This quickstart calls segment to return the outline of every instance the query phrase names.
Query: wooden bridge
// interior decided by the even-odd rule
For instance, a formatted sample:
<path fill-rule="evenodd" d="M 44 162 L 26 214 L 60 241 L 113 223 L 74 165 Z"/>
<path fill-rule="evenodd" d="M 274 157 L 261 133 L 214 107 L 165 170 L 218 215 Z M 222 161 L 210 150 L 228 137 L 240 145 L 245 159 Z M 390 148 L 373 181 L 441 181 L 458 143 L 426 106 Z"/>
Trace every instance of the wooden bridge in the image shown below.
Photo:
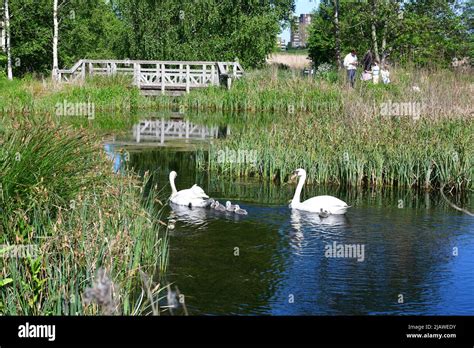
<path fill-rule="evenodd" d="M 164 118 L 157 120 L 142 120 L 141 122 L 133 126 L 133 136 L 137 144 L 138 143 L 145 141 L 146 142 L 159 142 L 164 145 L 165 139 L 189 139 L 193 140 L 216 138 L 219 136 L 219 127 L 211 127 L 193 124 L 187 120 L 181 119 L 165 119 Z"/>
<path fill-rule="evenodd" d="M 244 72 L 241 66 L 238 62 L 175 61 L 153 61 L 131 60 L 86 60 L 79 60 L 71 69 L 62 69 L 58 70 L 58 80 L 61 82 L 73 82 L 84 81 L 87 76 L 95 76 L 100 75 L 104 76 L 125 75 L 130 76 L 133 84 L 141 89 L 142 93 L 146 95 L 168 94 L 175 95 L 179 95 L 185 92 L 188 93 L 192 89 L 223 85 L 230 89 L 233 81 L 243 76 Z"/>

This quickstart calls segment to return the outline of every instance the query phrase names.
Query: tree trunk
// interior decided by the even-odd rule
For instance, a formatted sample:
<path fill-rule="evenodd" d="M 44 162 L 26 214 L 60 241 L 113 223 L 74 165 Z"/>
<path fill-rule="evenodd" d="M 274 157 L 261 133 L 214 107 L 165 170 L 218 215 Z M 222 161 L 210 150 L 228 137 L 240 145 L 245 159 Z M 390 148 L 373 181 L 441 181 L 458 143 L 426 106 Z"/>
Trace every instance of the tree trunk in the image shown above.
<path fill-rule="evenodd" d="M 59 33 L 58 12 L 58 0 L 54 0 L 53 9 L 53 62 L 52 77 L 53 81 L 57 81 L 58 79 L 58 45 Z"/>
<path fill-rule="evenodd" d="M 6 41 L 7 63 L 7 75 L 9 80 L 13 80 L 12 64 L 11 49 L 10 27 L 10 22 L 9 5 L 8 0 L 4 0 L 4 7 L 5 27 Z"/>
<path fill-rule="evenodd" d="M 334 18 L 335 38 L 335 49 L 336 59 L 338 68 L 339 70 L 342 66 L 341 56 L 340 47 L 340 37 L 339 16 L 339 0 L 334 0 Z"/>
<path fill-rule="evenodd" d="M 383 65 L 385 64 L 386 54 L 386 44 L 387 26 L 387 18 L 386 21 L 385 21 L 382 35 L 381 54 L 382 54 L 381 59 L 381 65 Z"/>
<path fill-rule="evenodd" d="M 377 37 L 376 29 L 376 25 L 375 25 L 377 17 L 376 16 L 376 4 L 375 0 L 371 0 L 371 30 L 372 42 L 375 58 L 378 62 L 380 59 L 378 48 Z"/>

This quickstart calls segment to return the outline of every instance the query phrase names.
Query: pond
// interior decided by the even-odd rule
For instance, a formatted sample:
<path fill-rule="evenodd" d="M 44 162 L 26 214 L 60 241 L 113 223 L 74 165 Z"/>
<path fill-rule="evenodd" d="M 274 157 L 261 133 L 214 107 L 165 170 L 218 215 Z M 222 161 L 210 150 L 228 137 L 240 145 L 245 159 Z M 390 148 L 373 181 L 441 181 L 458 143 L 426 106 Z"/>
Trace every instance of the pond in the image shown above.
<path fill-rule="evenodd" d="M 207 127 L 208 131 L 196 130 L 201 137 L 170 135 L 164 137 L 160 134 L 137 143 L 136 128 L 129 136 L 106 145 L 107 152 L 112 153 L 127 148 L 127 164 L 140 172 L 150 170 L 164 197 L 169 197 L 168 173 L 172 170 L 177 171 L 176 185 L 179 190 L 198 184 L 212 197 L 222 202 L 229 200 L 249 211 L 247 216 L 224 213 L 202 208 L 165 208 L 163 219 L 176 219 L 175 229 L 170 230 L 170 252 L 168 280 L 176 285 L 185 296 L 188 312 L 193 315 L 369 315 L 374 314 L 403 315 L 474 315 L 474 219 L 451 208 L 437 195 L 398 190 L 380 192 L 360 191 L 344 191 L 334 187 L 306 186 L 303 192 L 304 197 L 326 194 L 338 197 L 352 206 L 346 215 L 321 218 L 317 215 L 289 210 L 288 204 L 294 193 L 295 184 L 280 185 L 266 184 L 253 180 L 230 180 L 198 170 L 196 163 L 197 150 L 213 139 L 229 134 L 225 127 Z M 125 164 L 118 155 L 114 163 L 117 170 Z M 473 196 L 464 199 L 473 202 Z"/>

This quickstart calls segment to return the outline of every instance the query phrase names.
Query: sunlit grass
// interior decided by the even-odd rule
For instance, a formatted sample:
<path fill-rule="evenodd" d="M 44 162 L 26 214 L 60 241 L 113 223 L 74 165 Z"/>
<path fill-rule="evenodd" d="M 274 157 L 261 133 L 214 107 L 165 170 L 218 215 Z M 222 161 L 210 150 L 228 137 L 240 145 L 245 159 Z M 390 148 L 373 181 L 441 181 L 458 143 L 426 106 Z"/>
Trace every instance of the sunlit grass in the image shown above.
<path fill-rule="evenodd" d="M 138 314 L 147 313 L 151 304 L 149 297 L 140 296 L 140 291 L 152 291 L 157 297 L 162 288 L 146 289 L 142 280 L 144 274 L 150 277 L 164 272 L 167 264 L 168 244 L 164 226 L 160 221 L 155 187 L 143 192 L 149 178 L 145 175 L 143 180 L 130 173 L 115 174 L 112 169 L 112 163 L 107 159 L 95 137 L 82 131 L 48 122 L 42 123 L 20 119 L 16 123 L 4 124 L 0 136 L 3 151 L 0 163 L 0 189 L 1 229 L 0 244 L 16 246 L 33 245 L 38 252 L 25 258 L 7 257 L 5 251 L 0 259 L 0 313 L 14 315 Z M 115 304 L 111 311 L 106 311 L 98 304 L 84 302 L 84 295 L 87 288 L 91 287 L 99 269 L 104 269 L 110 278 L 110 285 Z"/>

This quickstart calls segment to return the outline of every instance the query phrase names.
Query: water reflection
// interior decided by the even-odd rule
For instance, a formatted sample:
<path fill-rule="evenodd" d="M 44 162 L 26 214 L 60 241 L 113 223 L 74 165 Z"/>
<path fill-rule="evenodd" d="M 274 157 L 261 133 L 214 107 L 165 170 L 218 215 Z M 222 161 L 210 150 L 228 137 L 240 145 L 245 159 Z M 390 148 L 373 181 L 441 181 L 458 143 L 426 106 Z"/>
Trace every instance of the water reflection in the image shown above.
<path fill-rule="evenodd" d="M 170 202 L 171 211 L 168 218 L 183 222 L 187 224 L 198 225 L 204 225 L 209 216 L 210 210 L 205 208 L 200 208 L 196 207 L 192 208 L 185 206 L 177 205 Z"/>
<path fill-rule="evenodd" d="M 154 142 L 158 141 L 163 145 L 166 139 L 187 139 L 202 140 L 219 137 L 219 127 L 213 127 L 195 124 L 186 119 L 178 118 L 167 119 L 162 118 L 160 119 L 153 119 L 143 120 L 133 126 L 133 137 L 137 143 L 144 142 Z"/>
<path fill-rule="evenodd" d="M 319 228 L 327 226 L 338 227 L 343 227 L 348 224 L 348 220 L 347 215 L 330 215 L 324 218 L 319 216 L 318 214 L 292 209 L 291 212 L 291 218 L 292 224 L 295 229 L 301 229 L 303 226 L 310 229 Z"/>
<path fill-rule="evenodd" d="M 113 170 L 116 173 L 124 169 L 125 157 L 125 153 L 119 149 L 113 144 L 108 143 L 104 145 L 104 148 L 107 158 L 112 162 Z"/>

